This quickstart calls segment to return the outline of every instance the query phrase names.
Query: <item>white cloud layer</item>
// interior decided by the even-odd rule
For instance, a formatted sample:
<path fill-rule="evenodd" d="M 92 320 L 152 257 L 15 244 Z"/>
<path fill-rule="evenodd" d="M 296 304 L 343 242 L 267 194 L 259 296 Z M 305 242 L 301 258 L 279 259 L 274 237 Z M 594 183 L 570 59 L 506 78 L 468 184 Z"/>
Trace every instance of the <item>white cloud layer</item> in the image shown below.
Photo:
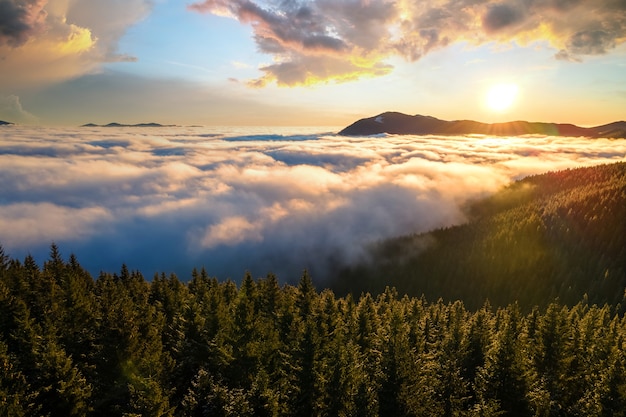
<path fill-rule="evenodd" d="M 364 256 L 363 248 L 370 243 L 385 238 L 463 222 L 462 205 L 470 199 L 492 193 L 515 178 L 555 170 L 626 159 L 626 140 L 616 140 L 552 137 L 522 137 L 510 138 L 417 136 L 343 137 L 306 131 L 264 131 L 197 128 L 36 128 L 12 126 L 0 128 L 0 242 L 11 255 L 38 254 L 44 258 L 52 240 L 66 253 L 73 252 L 90 271 L 115 270 L 124 262 L 150 276 L 154 272 L 175 272 L 185 279 L 193 267 L 205 266 L 211 275 L 238 278 L 248 269 L 258 276 L 273 271 L 286 280 L 295 280 L 306 267 L 317 277 L 323 278 L 329 268 Z"/>

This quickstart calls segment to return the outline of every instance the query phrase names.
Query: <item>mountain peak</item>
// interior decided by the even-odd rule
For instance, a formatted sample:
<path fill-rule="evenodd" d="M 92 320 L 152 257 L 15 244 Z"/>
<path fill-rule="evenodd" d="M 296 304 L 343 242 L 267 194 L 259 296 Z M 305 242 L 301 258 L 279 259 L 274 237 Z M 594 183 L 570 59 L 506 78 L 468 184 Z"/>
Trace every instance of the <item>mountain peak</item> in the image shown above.
<path fill-rule="evenodd" d="M 491 124 L 468 120 L 445 121 L 431 116 L 426 116 L 417 114 L 413 116 L 397 112 L 388 111 L 372 117 L 361 119 L 340 131 L 339 135 L 350 136 L 367 136 L 385 133 L 390 134 L 400 134 L 423 135 L 431 134 L 444 135 L 460 135 L 477 134 L 501 136 L 517 136 L 529 134 L 556 136 L 570 136 L 598 138 L 602 137 L 613 138 L 626 138 L 626 122 L 621 121 L 590 128 L 580 127 L 573 124 L 519 121 Z"/>
<path fill-rule="evenodd" d="M 125 124 L 114 122 L 112 122 L 104 125 L 100 125 L 92 123 L 88 123 L 80 126 L 83 127 L 170 127 L 174 125 L 164 125 L 157 123 L 153 122 L 147 123 L 129 124 Z"/>

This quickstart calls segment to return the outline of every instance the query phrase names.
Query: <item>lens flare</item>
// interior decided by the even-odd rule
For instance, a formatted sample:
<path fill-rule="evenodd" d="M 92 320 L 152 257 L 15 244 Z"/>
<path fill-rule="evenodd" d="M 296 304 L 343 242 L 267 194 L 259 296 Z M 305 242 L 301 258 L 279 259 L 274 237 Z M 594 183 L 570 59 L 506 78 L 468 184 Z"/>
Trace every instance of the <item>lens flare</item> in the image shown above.
<path fill-rule="evenodd" d="M 512 106 L 517 96 L 519 88 L 516 84 L 512 84 L 497 84 L 492 86 L 488 91 L 486 97 L 486 101 L 487 107 L 494 111 L 503 112 Z"/>

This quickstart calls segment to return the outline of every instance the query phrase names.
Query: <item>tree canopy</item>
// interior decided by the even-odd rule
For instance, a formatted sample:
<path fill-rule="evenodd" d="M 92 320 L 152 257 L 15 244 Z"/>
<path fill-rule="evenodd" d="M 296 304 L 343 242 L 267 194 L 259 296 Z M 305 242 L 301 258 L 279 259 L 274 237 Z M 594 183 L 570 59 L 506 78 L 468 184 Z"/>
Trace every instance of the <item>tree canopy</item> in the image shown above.
<path fill-rule="evenodd" d="M 400 295 L 391 287 L 378 294 L 338 297 L 328 289 L 317 291 L 305 272 L 297 286 L 279 284 L 274 275 L 256 279 L 247 273 L 239 284 L 210 278 L 205 270 L 195 271 L 186 283 L 172 275 L 156 274 L 151 281 L 123 266 L 118 274 L 103 273 L 94 281 L 73 256 L 65 262 L 55 245 L 42 269 L 29 257 L 21 261 L 2 256 L 0 281 L 0 415 L 22 416 L 364 416 L 555 416 L 559 415 L 618 416 L 626 411 L 626 322 L 618 306 L 591 304 L 587 298 L 572 306 L 555 303 L 523 313 L 518 304 L 495 308 L 488 303 L 472 311 L 459 301 L 447 303 Z"/>

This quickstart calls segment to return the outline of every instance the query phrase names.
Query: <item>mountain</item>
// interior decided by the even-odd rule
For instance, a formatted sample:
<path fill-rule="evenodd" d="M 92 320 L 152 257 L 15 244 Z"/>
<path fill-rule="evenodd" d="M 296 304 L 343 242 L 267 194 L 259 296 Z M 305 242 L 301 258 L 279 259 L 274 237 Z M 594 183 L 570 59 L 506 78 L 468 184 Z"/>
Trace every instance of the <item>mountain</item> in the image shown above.
<path fill-rule="evenodd" d="M 424 135 L 428 134 L 447 135 L 457 135 L 478 134 L 502 136 L 516 136 L 528 134 L 534 134 L 556 136 L 579 136 L 597 138 L 601 137 L 618 138 L 626 138 L 626 122 L 622 121 L 590 128 L 581 127 L 571 124 L 565 124 L 519 121 L 489 124 L 470 120 L 463 120 L 447 121 L 428 116 L 416 115 L 412 116 L 397 112 L 387 112 L 373 117 L 361 119 L 340 131 L 339 135 L 350 136 L 362 136 L 386 133 L 391 134 L 403 134 Z"/>
<path fill-rule="evenodd" d="M 388 240 L 372 246 L 367 262 L 343 268 L 332 281 L 331 288 L 337 293 L 383 292 L 386 286 L 395 286 L 400 293 L 416 296 L 425 295 L 428 299 L 461 300 L 470 308 L 479 308 L 486 298 L 499 307 L 517 301 L 522 306 L 545 305 L 555 300 L 572 305 L 586 296 L 591 302 L 616 304 L 624 300 L 626 285 L 626 175 L 626 161 L 614 164 L 556 172 L 530 177 L 515 183 L 489 198 L 469 205 L 466 209 L 469 220 L 466 224 L 416 235 L 411 235 Z"/>
<path fill-rule="evenodd" d="M 128 124 L 122 124 L 114 122 L 104 125 L 100 125 L 92 123 L 88 123 L 80 126 L 83 127 L 170 127 L 174 125 L 164 125 L 157 123 L 152 122 L 150 123 Z"/>
<path fill-rule="evenodd" d="M 0 126 L 3 125 L 13 125 L 13 123 L 0 120 Z"/>
<path fill-rule="evenodd" d="M 626 138 L 626 121 L 620 121 L 600 126 L 593 128 L 597 133 L 597 137 L 616 138 Z"/>

